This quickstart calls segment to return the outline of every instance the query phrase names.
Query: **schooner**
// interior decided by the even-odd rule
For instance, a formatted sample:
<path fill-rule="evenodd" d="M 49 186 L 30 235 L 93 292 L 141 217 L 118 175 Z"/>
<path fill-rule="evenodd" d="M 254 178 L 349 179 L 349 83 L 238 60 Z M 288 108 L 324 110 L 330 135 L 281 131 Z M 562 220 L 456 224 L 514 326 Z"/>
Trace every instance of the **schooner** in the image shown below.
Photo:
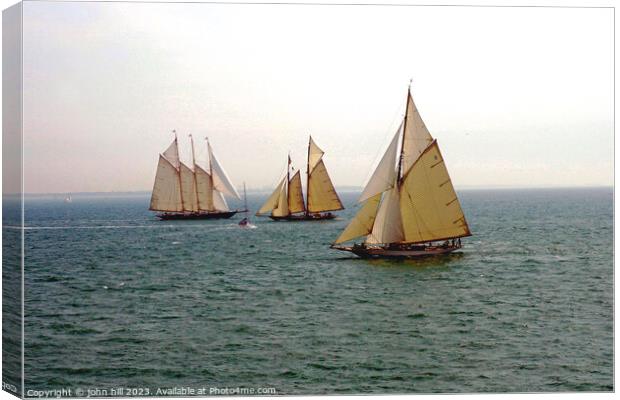
<path fill-rule="evenodd" d="M 333 219 L 337 216 L 331 212 L 344 209 L 341 201 L 332 183 L 323 160 L 324 153 L 314 142 L 310 135 L 308 147 L 306 178 L 306 202 L 304 200 L 300 170 L 296 171 L 291 178 L 291 160 L 288 156 L 287 172 L 274 191 L 255 215 L 262 216 L 270 212 L 269 216 L 274 220 L 296 221 Z"/>
<path fill-rule="evenodd" d="M 363 204 L 353 219 L 332 245 L 334 249 L 351 252 L 361 257 L 387 257 L 406 258 L 448 253 L 461 248 L 461 238 L 472 235 L 454 189 L 436 139 L 431 136 L 416 107 L 409 87 L 407 95 L 406 113 L 390 144 L 364 189 L 358 201 Z M 364 243 L 347 246 L 340 245 L 366 235 Z"/>
<path fill-rule="evenodd" d="M 149 209 L 158 212 L 157 217 L 164 220 L 175 219 L 212 219 L 229 218 L 242 210 L 229 210 L 224 194 L 240 199 L 241 198 L 214 154 L 207 138 L 207 147 L 210 166 L 206 169 L 197 164 L 195 157 L 193 137 L 190 135 L 192 155 L 192 169 L 180 159 L 176 131 L 173 131 L 175 138 L 169 147 L 160 155 Z"/>

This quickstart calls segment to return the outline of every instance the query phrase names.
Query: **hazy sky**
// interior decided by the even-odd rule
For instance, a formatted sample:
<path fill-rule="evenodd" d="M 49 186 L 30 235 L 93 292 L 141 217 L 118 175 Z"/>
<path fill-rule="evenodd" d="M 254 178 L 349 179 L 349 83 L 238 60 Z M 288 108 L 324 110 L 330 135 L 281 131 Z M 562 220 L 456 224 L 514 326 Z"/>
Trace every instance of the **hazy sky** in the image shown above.
<path fill-rule="evenodd" d="M 432 135 L 437 138 L 456 187 L 501 185 L 520 186 L 613 185 L 613 11 L 609 9 L 426 7 L 66 3 L 26 3 L 24 9 L 24 74 L 25 192 L 60 192 L 149 190 L 152 186 L 158 155 L 172 141 L 171 129 L 177 129 L 183 149 L 189 145 L 186 133 L 195 134 L 201 160 L 207 152 L 202 138 L 208 135 L 216 154 L 236 186 L 246 181 L 249 188 L 274 187 L 284 170 L 288 150 L 296 166 L 305 168 L 308 134 L 326 151 L 325 162 L 336 185 L 364 185 L 403 115 L 408 81 L 413 78 L 412 94 Z"/>

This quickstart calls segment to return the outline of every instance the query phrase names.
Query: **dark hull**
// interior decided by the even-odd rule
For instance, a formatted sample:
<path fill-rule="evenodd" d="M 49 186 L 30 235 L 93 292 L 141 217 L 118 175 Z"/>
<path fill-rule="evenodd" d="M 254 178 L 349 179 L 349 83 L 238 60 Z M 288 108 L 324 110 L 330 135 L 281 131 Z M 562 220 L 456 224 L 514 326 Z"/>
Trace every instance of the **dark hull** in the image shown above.
<path fill-rule="evenodd" d="M 420 246 L 410 249 L 402 248 L 404 249 L 393 248 L 362 246 L 333 246 L 330 248 L 338 250 L 350 252 L 362 258 L 385 258 L 402 259 L 421 258 L 439 255 L 447 254 L 462 248 L 458 245 L 452 246 Z"/>
<path fill-rule="evenodd" d="M 330 220 L 336 218 L 336 215 L 331 213 L 327 213 L 323 214 L 310 214 L 290 215 L 281 217 L 270 215 L 270 219 L 277 221 L 313 221 Z"/>
<path fill-rule="evenodd" d="M 157 214 L 157 217 L 163 220 L 192 220 L 215 219 L 228 219 L 240 211 L 238 210 L 234 210 L 236 211 L 217 212 L 186 213 L 165 213 Z"/>

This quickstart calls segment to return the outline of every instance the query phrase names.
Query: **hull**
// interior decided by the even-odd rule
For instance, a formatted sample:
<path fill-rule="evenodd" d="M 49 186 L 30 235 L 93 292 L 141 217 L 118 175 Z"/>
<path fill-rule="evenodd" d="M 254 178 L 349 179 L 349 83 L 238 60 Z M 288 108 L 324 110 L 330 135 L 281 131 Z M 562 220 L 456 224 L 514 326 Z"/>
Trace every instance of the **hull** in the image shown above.
<path fill-rule="evenodd" d="M 325 213 L 321 214 L 312 214 L 290 215 L 281 217 L 270 215 L 270 218 L 275 221 L 311 221 L 330 220 L 336 218 L 336 215 L 331 213 Z"/>
<path fill-rule="evenodd" d="M 337 250 L 350 252 L 362 258 L 394 258 L 398 259 L 415 258 L 420 258 L 445 254 L 447 254 L 460 249 L 462 246 L 454 245 L 447 246 L 413 246 L 410 248 L 391 248 L 381 247 L 359 246 L 332 246 L 331 248 Z"/>
<path fill-rule="evenodd" d="M 196 213 L 192 212 L 182 213 L 163 213 L 157 214 L 157 217 L 162 220 L 192 220 L 215 219 L 226 219 L 230 218 L 237 213 L 241 211 L 235 210 L 233 211 L 211 212 L 202 212 Z"/>

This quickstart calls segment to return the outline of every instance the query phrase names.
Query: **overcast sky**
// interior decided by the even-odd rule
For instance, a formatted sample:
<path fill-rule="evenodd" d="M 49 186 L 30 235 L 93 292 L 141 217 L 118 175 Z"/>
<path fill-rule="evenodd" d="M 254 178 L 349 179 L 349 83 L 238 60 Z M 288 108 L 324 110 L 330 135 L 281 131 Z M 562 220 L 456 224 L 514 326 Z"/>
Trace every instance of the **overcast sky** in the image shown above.
<path fill-rule="evenodd" d="M 151 190 L 158 156 L 172 141 L 171 129 L 178 130 L 185 157 L 189 156 L 187 133 L 194 133 L 200 160 L 207 153 L 203 138 L 208 135 L 217 156 L 239 188 L 244 180 L 251 189 L 274 187 L 284 170 L 289 149 L 295 166 L 305 168 L 308 133 L 325 152 L 325 161 L 335 185 L 363 186 L 402 118 L 408 81 L 413 78 L 412 94 L 432 135 L 438 140 L 455 186 L 572 186 L 613 184 L 613 11 L 609 9 L 332 6 L 91 3 L 34 2 L 24 5 L 24 78 L 25 192 L 62 192 Z"/>

